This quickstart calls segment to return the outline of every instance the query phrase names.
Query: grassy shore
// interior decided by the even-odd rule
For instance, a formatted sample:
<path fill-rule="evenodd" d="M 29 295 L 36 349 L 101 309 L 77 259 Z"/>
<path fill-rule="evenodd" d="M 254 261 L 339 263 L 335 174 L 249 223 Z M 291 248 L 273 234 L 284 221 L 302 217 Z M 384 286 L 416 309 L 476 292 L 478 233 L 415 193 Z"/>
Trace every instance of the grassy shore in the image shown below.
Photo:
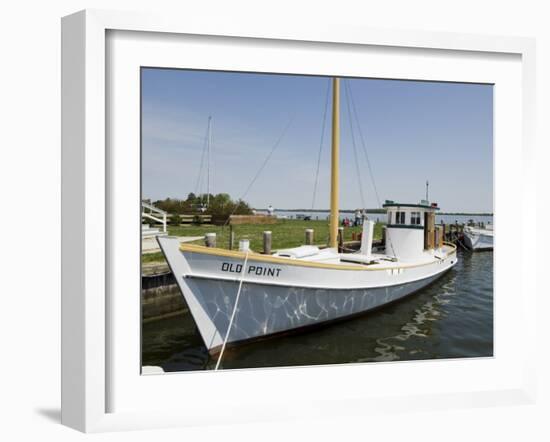
<path fill-rule="evenodd" d="M 238 240 L 243 239 L 249 239 L 251 250 L 259 252 L 263 250 L 263 231 L 272 231 L 272 249 L 275 250 L 299 246 L 304 244 L 305 238 L 305 229 L 314 229 L 314 244 L 323 246 L 327 243 L 329 232 L 329 223 L 324 220 L 314 220 L 308 221 L 288 219 L 279 219 L 276 224 L 265 225 L 261 224 L 246 224 L 233 226 L 235 237 L 234 249 L 238 249 Z M 229 248 L 229 226 L 199 225 L 186 225 L 182 226 L 168 226 L 168 233 L 172 236 L 203 236 L 207 233 L 216 233 L 217 247 L 227 249 Z M 142 263 L 152 263 L 165 261 L 161 252 L 142 255 Z M 344 241 L 351 241 L 353 233 L 361 232 L 362 226 L 345 228 L 344 233 Z M 374 239 L 382 239 L 382 223 L 376 223 L 374 233 Z M 202 239 L 194 243 L 205 244 Z"/>

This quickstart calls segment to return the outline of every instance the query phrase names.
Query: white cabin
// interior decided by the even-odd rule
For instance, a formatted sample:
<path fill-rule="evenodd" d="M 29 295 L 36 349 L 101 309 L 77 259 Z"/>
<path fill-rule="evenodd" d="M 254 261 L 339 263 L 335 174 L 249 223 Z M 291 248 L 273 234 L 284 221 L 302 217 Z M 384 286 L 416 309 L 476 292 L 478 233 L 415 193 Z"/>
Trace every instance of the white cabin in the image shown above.
<path fill-rule="evenodd" d="M 414 261 L 419 259 L 428 252 L 441 248 L 443 244 L 443 238 L 442 229 L 435 225 L 435 213 L 439 208 L 436 203 L 430 203 L 424 200 L 417 204 L 399 203 L 387 200 L 383 206 L 387 211 L 386 240 L 386 253 L 396 258 L 401 261 Z"/>

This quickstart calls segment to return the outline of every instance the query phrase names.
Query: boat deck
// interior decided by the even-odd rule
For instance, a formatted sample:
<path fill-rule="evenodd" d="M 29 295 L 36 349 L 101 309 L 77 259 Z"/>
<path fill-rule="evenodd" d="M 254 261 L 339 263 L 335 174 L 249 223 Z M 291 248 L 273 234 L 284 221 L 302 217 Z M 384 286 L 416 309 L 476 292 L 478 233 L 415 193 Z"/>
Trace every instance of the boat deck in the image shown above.
<path fill-rule="evenodd" d="M 249 251 L 235 251 L 189 244 L 180 244 L 179 251 L 189 254 L 208 255 L 217 259 L 228 258 L 251 261 L 294 266 L 320 268 L 338 270 L 385 270 L 424 266 L 446 258 L 457 249 L 454 245 L 445 243 L 442 248 L 424 252 L 415 256 L 413 260 L 400 259 L 384 254 L 378 254 L 364 255 L 360 253 L 338 253 L 334 248 L 320 249 L 314 246 L 303 246 L 291 249 L 281 250 L 271 255 L 266 255 Z"/>
<path fill-rule="evenodd" d="M 373 253 L 369 255 L 358 253 L 339 253 L 334 249 L 322 249 L 317 251 L 317 253 L 296 257 L 290 257 L 287 251 L 281 251 L 273 255 L 274 256 L 295 259 L 299 261 L 316 262 L 324 264 L 354 266 L 361 268 L 367 266 L 370 268 L 397 268 L 407 264 L 421 265 L 430 263 L 438 259 L 443 259 L 456 249 L 453 245 L 445 244 L 442 248 L 429 251 L 426 251 L 412 262 L 408 262 L 404 260 L 399 260 L 387 254 Z"/>

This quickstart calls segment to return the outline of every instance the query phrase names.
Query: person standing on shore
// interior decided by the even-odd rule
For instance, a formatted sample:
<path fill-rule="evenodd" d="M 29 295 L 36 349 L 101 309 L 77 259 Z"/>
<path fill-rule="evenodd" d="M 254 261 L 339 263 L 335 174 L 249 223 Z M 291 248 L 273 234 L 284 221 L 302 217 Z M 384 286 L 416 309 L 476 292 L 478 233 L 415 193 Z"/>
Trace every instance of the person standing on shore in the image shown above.
<path fill-rule="evenodd" d="M 362 213 L 360 209 L 358 209 L 355 211 L 354 218 L 354 226 L 358 226 L 362 225 Z"/>

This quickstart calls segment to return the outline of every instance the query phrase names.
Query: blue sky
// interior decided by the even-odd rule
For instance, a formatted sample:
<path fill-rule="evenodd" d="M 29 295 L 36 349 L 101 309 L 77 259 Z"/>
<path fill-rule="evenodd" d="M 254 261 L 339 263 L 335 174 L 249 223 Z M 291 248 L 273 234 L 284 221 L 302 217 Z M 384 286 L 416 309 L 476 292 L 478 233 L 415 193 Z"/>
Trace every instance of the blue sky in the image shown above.
<path fill-rule="evenodd" d="M 185 198 L 189 192 L 206 191 L 205 179 L 197 190 L 197 181 L 209 115 L 212 119 L 211 193 L 227 192 L 234 198 L 241 197 L 281 134 L 288 128 L 265 168 L 244 199 L 254 207 L 311 208 L 327 88 L 330 80 L 325 77 L 155 69 L 142 69 L 142 189 L 144 198 L 163 199 L 167 197 Z M 348 79 L 380 199 L 417 202 L 425 196 L 425 181 L 430 181 L 430 200 L 438 202 L 443 211 L 493 212 L 493 89 L 491 85 L 366 79 Z M 356 169 L 344 83 L 341 87 L 341 209 L 352 209 L 363 206 Z M 323 145 L 315 208 L 329 208 L 330 156 L 330 107 Z M 354 130 L 363 199 L 369 209 L 378 205 L 355 120 Z"/>

